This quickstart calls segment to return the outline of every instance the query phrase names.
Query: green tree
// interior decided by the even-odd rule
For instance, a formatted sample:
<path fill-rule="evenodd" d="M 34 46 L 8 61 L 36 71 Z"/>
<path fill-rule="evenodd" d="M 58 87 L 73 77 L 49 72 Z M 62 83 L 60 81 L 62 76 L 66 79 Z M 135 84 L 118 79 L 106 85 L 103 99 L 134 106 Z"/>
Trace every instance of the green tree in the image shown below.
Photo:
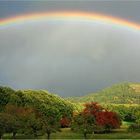
<path fill-rule="evenodd" d="M 0 86 L 0 111 L 2 111 L 3 110 L 5 105 L 9 102 L 10 98 L 11 95 L 15 93 L 16 92 L 12 89 L 8 87 L 4 87 Z"/>
<path fill-rule="evenodd" d="M 41 121 L 40 122 L 41 113 L 36 109 L 30 107 L 14 106 L 16 105 L 7 104 L 5 108 L 5 114 L 9 115 L 9 119 L 10 118 L 7 122 L 8 123 L 7 132 L 13 133 L 13 138 L 15 138 L 17 132 L 18 133 L 23 133 L 27 135 L 30 134 L 30 135 L 32 134 L 36 137 L 38 136 L 38 132 L 42 130 Z"/>
<path fill-rule="evenodd" d="M 60 114 L 58 109 L 54 107 L 50 107 L 52 108 L 48 108 L 45 114 L 44 113 L 42 117 L 41 118 L 41 119 L 43 126 L 43 131 L 47 134 L 47 138 L 50 139 L 50 136 L 52 132 L 54 132 L 59 131 L 60 127 L 60 122 L 61 114 Z"/>
<path fill-rule="evenodd" d="M 42 126 L 43 126 L 41 119 L 42 115 L 38 110 L 34 109 L 30 109 L 30 113 L 25 115 L 24 117 L 24 121 L 26 125 L 25 125 L 24 129 L 24 133 L 28 135 L 28 134 L 33 135 L 35 136 L 33 137 L 37 137 L 41 134 L 43 134 L 43 132 Z"/>
<path fill-rule="evenodd" d="M 76 132 L 83 133 L 85 140 L 87 138 L 87 134 L 89 134 L 93 133 L 93 131 L 95 127 L 95 119 L 93 115 L 88 113 L 84 113 L 84 112 L 77 115 L 73 118 L 72 127 L 71 125 L 73 131 L 74 130 Z"/>
<path fill-rule="evenodd" d="M 16 125 L 18 125 L 16 119 L 14 118 L 16 117 L 8 113 L 2 112 L 4 113 L 0 113 L 0 136 L 1 138 L 3 134 L 6 133 L 13 133 L 13 137 L 14 139 L 17 132 L 18 128 L 21 128 Z"/>
<path fill-rule="evenodd" d="M 13 137 L 14 139 L 16 135 L 19 130 L 20 130 L 21 126 L 21 122 L 19 118 L 20 111 L 18 110 L 21 110 L 21 107 L 18 107 L 14 105 L 8 104 L 5 106 L 5 108 L 4 112 L 11 117 L 9 118 L 8 122 L 10 122 L 8 124 L 9 130 L 6 131 L 13 133 Z"/>
<path fill-rule="evenodd" d="M 0 113 L 0 138 L 1 140 L 3 135 L 6 131 L 6 125 L 7 119 L 7 115 L 3 114 L 5 113 Z"/>

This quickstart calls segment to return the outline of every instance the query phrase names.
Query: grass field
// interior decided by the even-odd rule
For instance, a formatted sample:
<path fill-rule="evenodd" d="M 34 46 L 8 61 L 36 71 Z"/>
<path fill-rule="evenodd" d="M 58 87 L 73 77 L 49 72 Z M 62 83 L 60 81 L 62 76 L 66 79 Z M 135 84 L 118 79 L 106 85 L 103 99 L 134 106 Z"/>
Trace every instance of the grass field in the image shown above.
<path fill-rule="evenodd" d="M 137 133 L 133 134 L 135 133 L 129 133 L 125 130 L 127 129 L 122 128 L 120 129 L 118 129 L 112 132 L 113 133 L 105 134 L 92 134 L 87 136 L 88 139 L 131 139 L 129 138 L 134 139 L 140 139 L 140 134 Z M 81 139 L 85 138 L 83 136 L 83 134 L 79 134 L 72 132 L 68 127 L 67 129 L 63 129 L 62 132 L 57 132 L 57 133 L 52 135 L 52 138 L 55 139 Z"/>
<path fill-rule="evenodd" d="M 116 129 L 111 132 L 112 133 L 104 134 L 93 134 L 87 135 L 87 138 L 90 139 L 140 139 L 140 133 L 131 133 L 127 132 L 128 125 L 131 124 L 127 122 L 123 122 L 123 124 L 120 129 Z M 84 139 L 83 134 L 75 133 L 69 128 L 65 128 L 61 129 L 61 132 L 58 132 L 51 134 L 51 139 Z M 17 135 L 16 138 L 19 139 L 32 139 L 35 137 L 29 136 Z M 7 134 L 2 138 L 8 139 L 12 138 L 11 134 Z M 43 136 L 37 137 L 40 139 L 46 139 L 46 136 L 45 135 Z"/>

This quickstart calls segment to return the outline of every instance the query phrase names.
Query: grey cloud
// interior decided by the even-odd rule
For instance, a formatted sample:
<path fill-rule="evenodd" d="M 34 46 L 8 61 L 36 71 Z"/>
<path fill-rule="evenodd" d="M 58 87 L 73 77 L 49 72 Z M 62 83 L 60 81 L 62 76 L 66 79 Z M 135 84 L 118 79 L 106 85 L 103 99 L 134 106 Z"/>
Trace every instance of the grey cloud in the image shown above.
<path fill-rule="evenodd" d="M 113 83 L 125 81 L 131 81 L 138 82 L 140 78 L 139 73 L 140 67 L 139 63 L 140 55 L 139 57 L 140 47 L 140 31 L 129 30 L 122 27 L 118 27 L 113 25 L 95 24 L 83 24 L 78 22 L 70 23 L 66 22 L 57 22 L 57 24 L 49 23 L 40 23 L 15 26 L 0 30 L 0 84 L 4 85 L 6 84 L 15 88 L 21 88 L 48 89 L 49 91 L 57 93 L 63 96 L 83 95 L 89 92 L 95 91 L 109 85 Z"/>

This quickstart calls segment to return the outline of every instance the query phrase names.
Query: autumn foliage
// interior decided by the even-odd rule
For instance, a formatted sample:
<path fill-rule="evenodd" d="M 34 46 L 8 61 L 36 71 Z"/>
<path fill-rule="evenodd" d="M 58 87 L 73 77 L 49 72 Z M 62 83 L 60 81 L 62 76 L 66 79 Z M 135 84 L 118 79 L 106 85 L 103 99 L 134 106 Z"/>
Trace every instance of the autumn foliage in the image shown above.
<path fill-rule="evenodd" d="M 121 124 L 121 122 L 120 118 L 117 113 L 105 110 L 102 106 L 95 102 L 93 102 L 85 104 L 85 108 L 84 109 L 81 113 L 82 115 L 79 114 L 79 117 L 78 115 L 76 116 L 81 118 L 79 119 L 83 119 L 83 122 L 88 121 L 87 116 L 90 116 L 90 120 L 92 117 L 94 121 L 90 122 L 90 125 L 94 126 L 91 128 L 87 127 L 83 127 L 82 128 L 83 124 L 79 124 L 76 122 L 77 118 L 76 118 L 74 123 L 78 124 L 76 125 L 82 125 L 78 127 L 74 127 L 77 128 L 78 128 L 82 129 L 80 128 L 86 129 L 87 132 L 91 132 L 100 133 L 108 132 L 112 129 L 119 128 Z M 89 131 L 88 129 L 93 129 Z M 87 123 L 88 122 L 84 123 L 87 124 Z"/>
<path fill-rule="evenodd" d="M 96 124 L 100 126 L 114 128 L 119 128 L 121 123 L 120 124 L 120 120 L 117 114 L 114 112 L 102 111 L 104 112 L 97 112 L 95 116 L 96 120 Z"/>
<path fill-rule="evenodd" d="M 85 114 L 88 113 L 94 115 L 98 112 L 101 112 L 103 110 L 102 106 L 95 102 L 90 102 L 92 103 L 87 103 L 84 105 L 85 107 L 83 111 Z"/>
<path fill-rule="evenodd" d="M 60 121 L 60 122 L 62 128 L 69 127 L 71 122 L 71 121 L 68 117 L 64 116 L 63 116 Z"/>
<path fill-rule="evenodd" d="M 96 123 L 97 126 L 101 126 L 105 128 L 105 129 L 109 128 L 107 129 L 111 128 L 109 129 L 113 128 L 111 129 L 115 128 L 119 128 L 121 124 L 120 118 L 119 117 L 117 113 L 105 110 L 102 106 L 95 102 L 93 102 L 85 104 L 85 108 L 83 112 L 86 114 L 88 113 L 93 115 L 95 117 Z"/>

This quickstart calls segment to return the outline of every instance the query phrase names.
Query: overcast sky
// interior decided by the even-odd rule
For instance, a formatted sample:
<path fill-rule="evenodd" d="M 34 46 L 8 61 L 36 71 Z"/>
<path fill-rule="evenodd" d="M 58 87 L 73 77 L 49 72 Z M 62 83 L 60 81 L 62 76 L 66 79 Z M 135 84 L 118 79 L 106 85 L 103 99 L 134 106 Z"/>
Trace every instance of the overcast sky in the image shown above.
<path fill-rule="evenodd" d="M 7 28 L 0 28 L 0 85 L 7 86 L 17 89 L 46 89 L 51 92 L 56 93 L 62 96 L 78 96 L 99 90 L 107 86 L 125 81 L 132 82 L 140 82 L 140 31 L 136 30 L 129 30 L 128 28 L 120 27 L 114 25 L 101 23 L 92 23 L 87 24 L 76 21 L 71 22 L 65 21 L 49 22 L 45 21 L 23 25 L 12 26 Z M 31 2 L 23 1 L 17 1 L 0 1 L 0 18 L 5 18 L 28 13 L 54 11 L 77 11 L 94 12 L 122 18 L 140 24 L 140 1 L 89 1 L 85 0 L 71 1 L 29 1 Z"/>

